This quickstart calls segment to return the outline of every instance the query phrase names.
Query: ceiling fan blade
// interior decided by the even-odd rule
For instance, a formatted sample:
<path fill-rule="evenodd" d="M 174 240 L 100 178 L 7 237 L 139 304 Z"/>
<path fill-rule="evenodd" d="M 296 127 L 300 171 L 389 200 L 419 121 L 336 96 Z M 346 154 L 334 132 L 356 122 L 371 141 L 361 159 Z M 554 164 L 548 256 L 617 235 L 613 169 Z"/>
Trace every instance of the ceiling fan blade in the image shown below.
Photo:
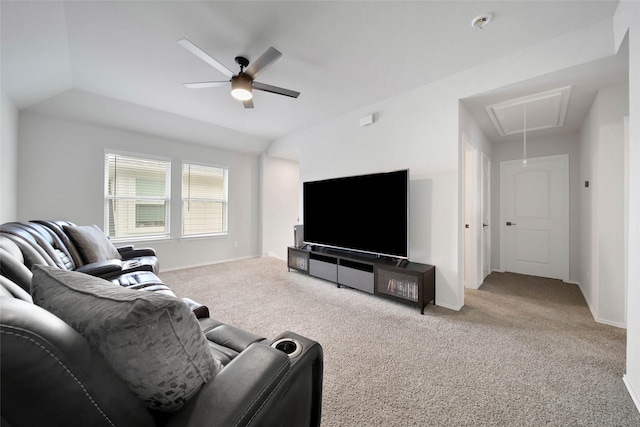
<path fill-rule="evenodd" d="M 257 60 L 253 61 L 245 71 L 245 72 L 251 76 L 255 79 L 259 73 L 265 69 L 282 56 L 282 53 L 270 46 Z"/>
<path fill-rule="evenodd" d="M 264 91 L 276 94 L 297 98 L 300 94 L 300 92 L 295 91 L 274 86 L 259 82 L 254 81 L 252 86 L 254 90 L 255 89 Z"/>
<path fill-rule="evenodd" d="M 187 39 L 183 38 L 178 41 L 179 44 L 192 53 L 215 68 L 224 74 L 229 77 L 233 77 L 234 73 L 222 64 L 209 55 Z"/>
<path fill-rule="evenodd" d="M 218 87 L 229 85 L 229 81 L 213 81 L 209 82 L 202 82 L 184 83 L 184 86 L 190 89 L 192 89 Z"/>
<path fill-rule="evenodd" d="M 253 109 L 254 107 L 254 105 L 252 99 L 248 99 L 250 100 L 243 101 L 244 108 L 247 109 Z"/>

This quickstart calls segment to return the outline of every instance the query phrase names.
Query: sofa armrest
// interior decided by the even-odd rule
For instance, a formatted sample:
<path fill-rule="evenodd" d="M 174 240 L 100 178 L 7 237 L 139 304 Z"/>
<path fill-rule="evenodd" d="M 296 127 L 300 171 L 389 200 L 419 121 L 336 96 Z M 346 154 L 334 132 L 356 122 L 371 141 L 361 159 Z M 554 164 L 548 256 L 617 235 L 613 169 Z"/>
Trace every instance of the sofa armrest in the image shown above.
<path fill-rule="evenodd" d="M 177 413 L 170 420 L 166 427 L 212 426 L 243 426 L 250 425 L 257 414 L 274 406 L 274 394 L 283 384 L 291 367 L 289 357 L 283 352 L 261 344 L 252 344 L 226 366 L 208 383 Z"/>
<path fill-rule="evenodd" d="M 156 256 L 156 251 L 152 248 L 135 248 L 132 244 L 127 246 L 120 247 L 116 248 L 124 260 L 140 257 L 149 256 Z"/>
<path fill-rule="evenodd" d="M 201 304 L 189 298 L 183 297 L 182 299 L 189 307 L 196 317 L 198 319 L 205 318 L 209 318 L 210 316 L 209 310 L 207 306 Z"/>
<path fill-rule="evenodd" d="M 166 427 L 241 426 L 318 427 L 321 421 L 323 370 L 323 349 L 317 342 L 291 332 L 285 332 L 279 337 L 293 339 L 302 344 L 303 350 L 298 356 L 290 357 L 283 352 L 275 349 L 266 341 L 252 344 L 239 354 L 193 397 L 182 410 L 174 415 Z"/>
<path fill-rule="evenodd" d="M 111 259 L 113 260 L 108 260 L 91 263 L 86 264 L 76 269 L 76 271 L 99 277 L 110 277 L 122 271 L 122 264 L 121 260 L 115 259 Z"/>

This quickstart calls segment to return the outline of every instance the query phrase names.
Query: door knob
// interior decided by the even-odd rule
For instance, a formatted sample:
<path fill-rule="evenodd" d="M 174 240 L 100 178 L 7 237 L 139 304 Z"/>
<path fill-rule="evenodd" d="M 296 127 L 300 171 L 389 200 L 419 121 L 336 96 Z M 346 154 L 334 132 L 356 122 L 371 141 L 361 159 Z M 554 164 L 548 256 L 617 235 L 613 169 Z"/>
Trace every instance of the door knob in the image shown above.
<path fill-rule="evenodd" d="M 514 226 L 518 224 L 514 223 L 513 223 L 509 221 L 505 223 L 507 224 L 505 225 L 510 226 Z"/>
<path fill-rule="evenodd" d="M 488 224 L 483 223 L 482 226 L 484 227 L 488 227 Z"/>

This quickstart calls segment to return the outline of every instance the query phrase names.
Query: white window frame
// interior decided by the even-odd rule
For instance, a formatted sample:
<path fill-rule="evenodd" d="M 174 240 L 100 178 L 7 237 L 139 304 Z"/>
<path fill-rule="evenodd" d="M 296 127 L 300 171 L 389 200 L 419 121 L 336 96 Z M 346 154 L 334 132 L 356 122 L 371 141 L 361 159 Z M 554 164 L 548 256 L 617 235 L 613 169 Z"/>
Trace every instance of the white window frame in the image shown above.
<path fill-rule="evenodd" d="M 156 240 L 165 240 L 170 238 L 171 189 L 171 176 L 172 160 L 169 158 L 151 155 L 111 150 L 105 150 L 104 163 L 104 229 L 106 234 L 114 241 L 118 242 Z M 165 193 L 164 198 L 156 197 L 139 196 L 133 197 L 129 196 L 121 197 L 109 194 L 109 157 L 114 156 L 124 159 L 131 159 L 143 161 L 148 161 L 161 162 L 165 163 Z M 110 225 L 110 214 L 109 209 L 111 200 L 128 200 L 147 200 L 151 202 L 164 202 L 165 210 L 164 214 L 165 218 L 164 230 L 160 232 L 155 231 L 147 233 L 142 232 L 133 234 L 123 235 L 112 235 L 112 231 Z"/>
<path fill-rule="evenodd" d="M 181 218 L 181 238 L 196 238 L 205 237 L 228 236 L 228 219 L 229 203 L 228 194 L 229 170 L 228 166 L 189 161 L 184 160 L 181 166 L 181 204 L 180 208 Z M 184 179 L 185 167 L 190 165 L 218 169 L 223 170 L 223 199 L 215 199 L 193 198 L 189 197 L 189 194 L 185 194 Z M 223 211 L 222 230 L 218 232 L 185 234 L 185 219 L 184 214 L 185 204 L 191 201 L 221 202 L 223 205 Z"/>

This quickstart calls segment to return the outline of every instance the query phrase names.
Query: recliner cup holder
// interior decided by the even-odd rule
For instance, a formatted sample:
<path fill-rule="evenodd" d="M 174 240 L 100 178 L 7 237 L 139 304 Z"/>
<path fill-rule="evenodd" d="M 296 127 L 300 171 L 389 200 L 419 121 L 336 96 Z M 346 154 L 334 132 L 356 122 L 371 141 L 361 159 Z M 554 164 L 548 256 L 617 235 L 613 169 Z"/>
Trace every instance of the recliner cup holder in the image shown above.
<path fill-rule="evenodd" d="M 287 354 L 291 358 L 298 356 L 302 351 L 302 344 L 298 341 L 292 338 L 286 338 L 286 337 L 277 340 L 271 344 L 271 347 L 275 348 Z"/>

